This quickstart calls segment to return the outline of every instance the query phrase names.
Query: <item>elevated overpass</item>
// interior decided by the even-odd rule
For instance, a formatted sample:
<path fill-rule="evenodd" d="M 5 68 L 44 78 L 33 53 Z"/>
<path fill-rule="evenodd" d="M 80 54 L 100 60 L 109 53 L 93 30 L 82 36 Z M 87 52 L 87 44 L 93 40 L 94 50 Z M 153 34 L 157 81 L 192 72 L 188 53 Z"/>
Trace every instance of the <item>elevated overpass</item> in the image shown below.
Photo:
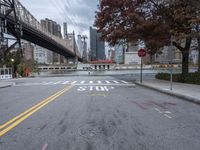
<path fill-rule="evenodd" d="M 12 35 L 18 39 L 21 38 L 25 40 L 29 41 L 42 47 L 46 48 L 50 50 L 66 57 L 67 58 L 76 58 L 80 61 L 82 61 L 82 59 L 75 42 L 75 36 L 72 37 L 74 38 L 68 39 L 63 39 L 52 34 L 40 24 L 40 23 L 18 0 L 0 0 L 0 18 L 2 22 L 4 22 L 3 26 L 6 28 L 4 31 L 5 32 Z M 2 29 L 1 32 L 3 32 Z"/>

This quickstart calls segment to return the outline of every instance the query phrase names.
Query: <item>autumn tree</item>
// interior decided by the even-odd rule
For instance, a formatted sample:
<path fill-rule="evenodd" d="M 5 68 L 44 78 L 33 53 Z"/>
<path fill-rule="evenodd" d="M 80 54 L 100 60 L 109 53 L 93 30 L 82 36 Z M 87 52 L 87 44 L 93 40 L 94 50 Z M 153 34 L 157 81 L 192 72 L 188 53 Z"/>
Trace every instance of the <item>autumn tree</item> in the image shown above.
<path fill-rule="evenodd" d="M 106 41 L 111 45 L 119 44 L 120 43 L 124 41 L 129 42 L 134 42 L 139 40 L 137 39 L 144 40 L 146 44 L 149 48 L 153 46 L 154 45 L 157 50 L 163 46 L 169 38 L 169 34 L 167 29 L 166 31 L 166 27 L 161 21 L 158 17 L 153 16 L 151 17 L 152 14 L 149 14 L 141 10 L 145 9 L 145 6 L 141 6 L 141 4 L 139 1 L 125 0 L 117 1 L 119 0 L 114 0 L 110 1 L 106 0 L 102 0 L 100 5 L 99 7 L 99 11 L 97 12 L 95 25 L 98 29 L 98 31 L 102 33 L 102 39 Z M 157 40 L 152 40 L 153 35 L 155 39 L 159 39 L 159 41 Z M 154 53 L 157 51 L 152 49 L 152 51 L 156 51 Z"/>
<path fill-rule="evenodd" d="M 196 9 L 194 9 L 194 1 L 197 2 L 197 0 L 169 0 L 167 4 L 163 5 L 162 3 L 158 5 L 154 3 L 158 13 L 166 22 L 169 27 L 171 36 L 173 41 L 173 45 L 181 51 L 182 55 L 182 74 L 187 74 L 189 71 L 189 52 L 193 35 L 194 22 L 196 21 Z"/>
<path fill-rule="evenodd" d="M 196 21 L 196 17 L 195 17 L 198 12 L 193 6 L 199 2 L 196 0 L 190 5 L 190 0 L 151 0 L 120 0 L 122 1 L 114 0 L 111 1 L 107 0 L 102 0 L 97 13 L 95 25 L 99 30 L 102 34 L 102 38 L 112 45 L 113 45 L 121 41 L 121 39 L 125 39 L 130 42 L 135 41 L 139 39 L 144 41 L 146 45 L 148 52 L 153 55 L 162 47 L 169 44 L 170 37 L 173 37 L 173 43 L 182 53 L 183 58 L 182 63 L 182 74 L 188 74 L 189 51 L 191 43 L 192 35 L 191 37 L 194 26 L 194 22 Z M 183 47 L 182 44 L 183 39 L 186 39 Z"/>

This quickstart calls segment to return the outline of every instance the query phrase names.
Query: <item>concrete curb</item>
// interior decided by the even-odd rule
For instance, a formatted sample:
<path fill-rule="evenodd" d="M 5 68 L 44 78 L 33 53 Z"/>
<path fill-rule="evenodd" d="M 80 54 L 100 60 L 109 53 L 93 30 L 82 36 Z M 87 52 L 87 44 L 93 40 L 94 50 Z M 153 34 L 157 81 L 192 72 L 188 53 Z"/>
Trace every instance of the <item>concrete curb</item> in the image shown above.
<path fill-rule="evenodd" d="M 5 88 L 13 86 L 15 83 L 7 83 L 9 84 L 1 85 L 0 84 L 0 89 L 3 88 Z"/>
<path fill-rule="evenodd" d="M 194 98 L 196 97 L 191 97 L 183 94 L 177 93 L 172 91 L 159 88 L 155 87 L 142 83 L 142 84 L 138 82 L 135 82 L 135 84 L 141 86 L 154 90 L 165 94 L 179 98 L 183 100 L 185 100 L 189 102 L 195 103 L 196 104 L 200 104 L 200 99 Z"/>

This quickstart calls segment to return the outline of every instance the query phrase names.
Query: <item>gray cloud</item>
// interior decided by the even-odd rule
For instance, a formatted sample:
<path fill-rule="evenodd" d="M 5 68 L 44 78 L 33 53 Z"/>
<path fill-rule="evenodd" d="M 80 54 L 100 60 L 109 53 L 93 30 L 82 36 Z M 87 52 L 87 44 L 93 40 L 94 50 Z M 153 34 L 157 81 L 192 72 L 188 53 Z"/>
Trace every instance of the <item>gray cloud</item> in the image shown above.
<path fill-rule="evenodd" d="M 74 30 L 79 33 L 83 32 L 84 33 L 88 33 L 89 26 L 93 26 L 95 16 L 95 12 L 97 9 L 98 0 L 48 0 L 20 0 L 21 3 L 39 20 L 41 19 L 48 18 L 55 20 L 57 22 L 62 25 L 64 21 L 68 22 L 69 30 Z"/>

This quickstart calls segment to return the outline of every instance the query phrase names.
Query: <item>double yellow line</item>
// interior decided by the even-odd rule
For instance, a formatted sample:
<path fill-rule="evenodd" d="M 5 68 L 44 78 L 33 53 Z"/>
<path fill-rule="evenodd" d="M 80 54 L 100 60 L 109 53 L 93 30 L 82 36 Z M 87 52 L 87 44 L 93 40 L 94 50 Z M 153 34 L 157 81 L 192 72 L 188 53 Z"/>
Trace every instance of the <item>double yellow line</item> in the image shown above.
<path fill-rule="evenodd" d="M 53 101 L 60 96 L 71 89 L 74 86 L 72 85 L 71 85 L 56 93 L 44 100 L 30 108 L 17 116 L 0 126 L 0 137 L 7 133 L 9 131 L 16 127 L 18 125 L 30 116 L 45 106 L 49 103 Z"/>

